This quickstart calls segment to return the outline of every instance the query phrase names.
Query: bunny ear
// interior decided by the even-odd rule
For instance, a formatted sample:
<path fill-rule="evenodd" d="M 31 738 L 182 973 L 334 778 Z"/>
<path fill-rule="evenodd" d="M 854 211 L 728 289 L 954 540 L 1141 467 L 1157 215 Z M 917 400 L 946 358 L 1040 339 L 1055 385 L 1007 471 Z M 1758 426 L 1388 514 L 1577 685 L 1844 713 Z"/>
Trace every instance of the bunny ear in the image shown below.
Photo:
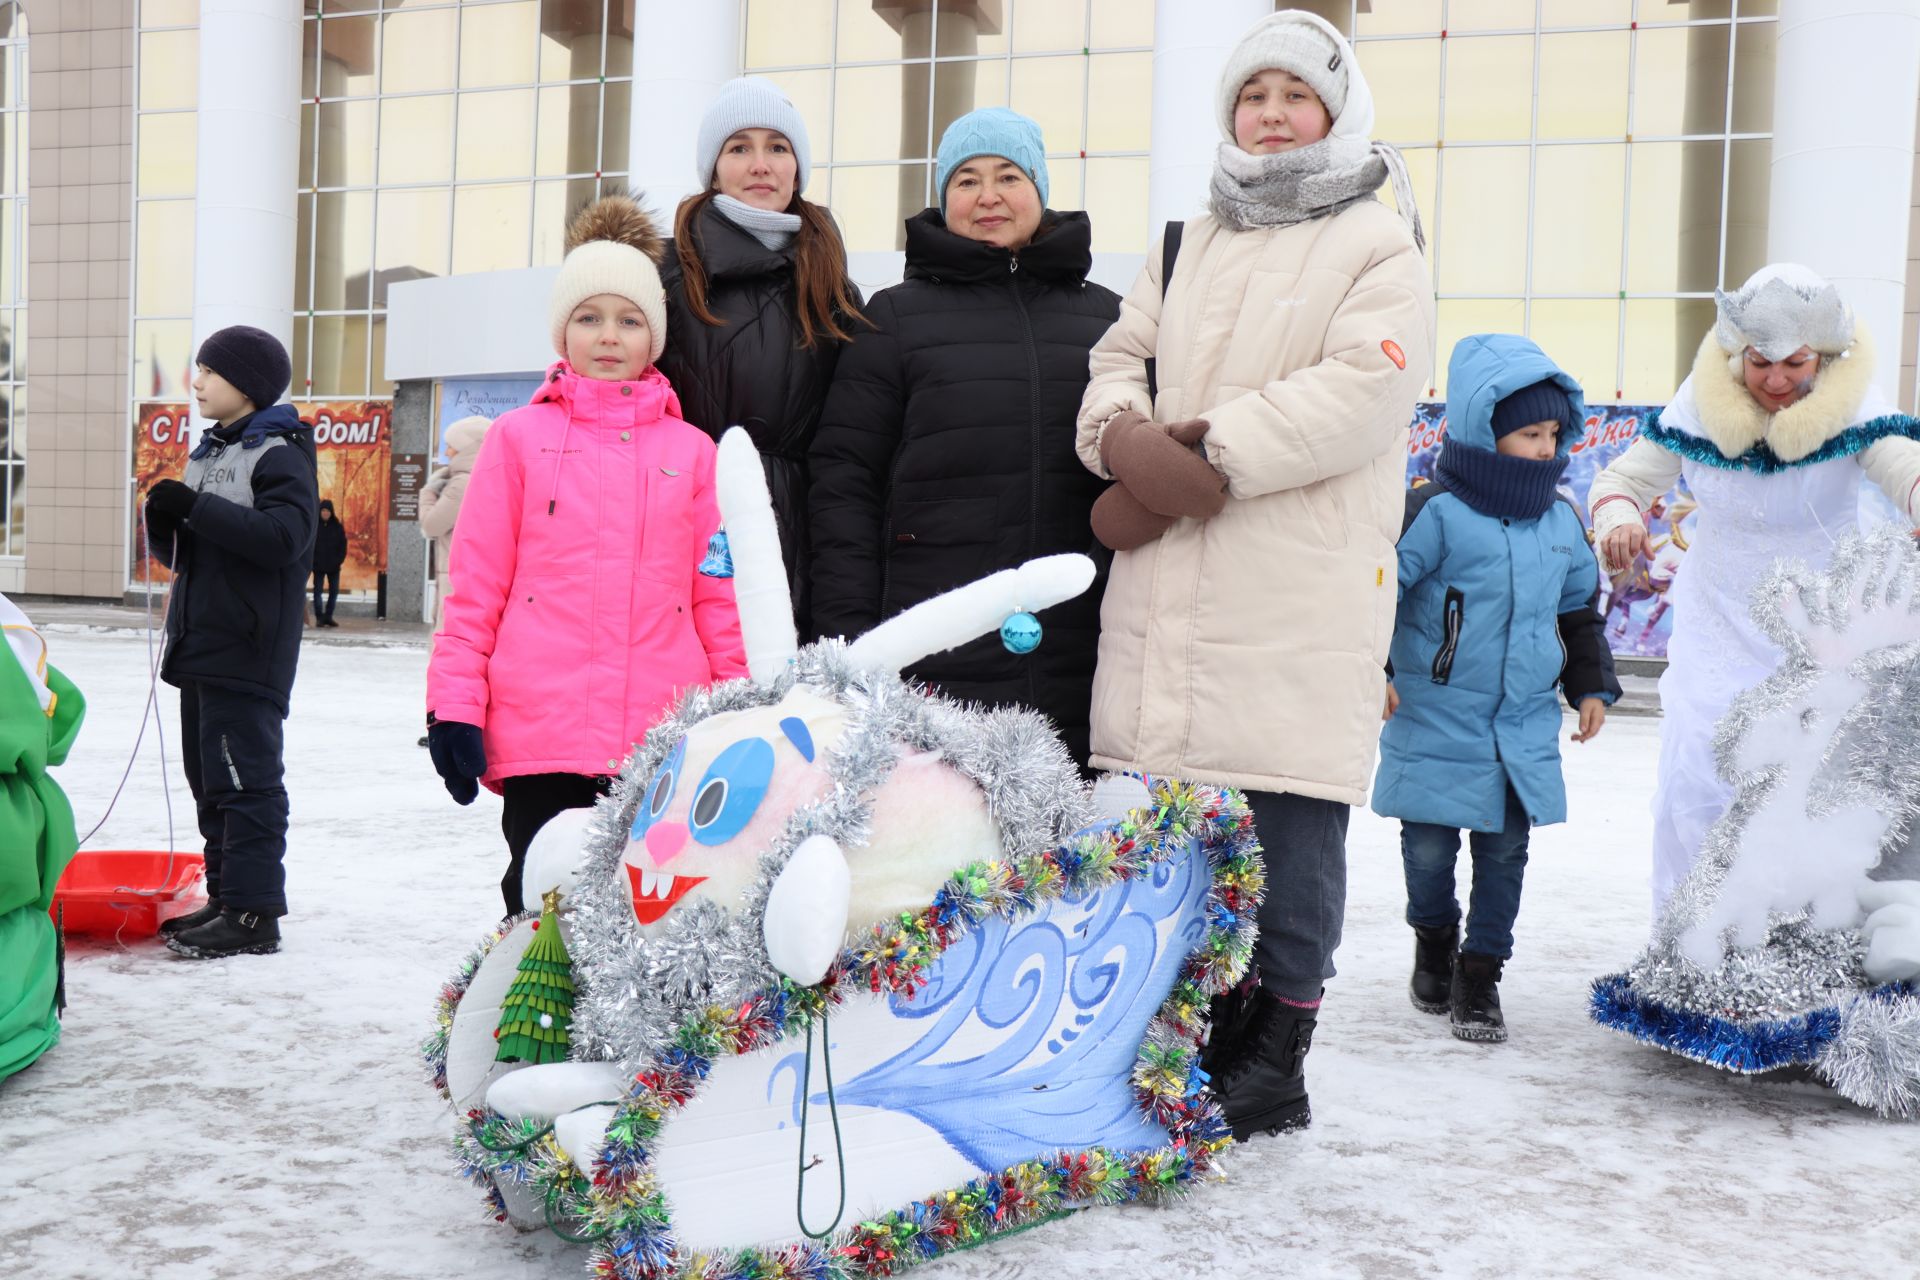
<path fill-rule="evenodd" d="M 733 566 L 733 582 L 749 670 L 754 681 L 769 681 L 784 671 L 799 648 L 779 534 L 762 463 L 747 431 L 735 426 L 726 431 L 719 444 L 716 471 L 717 496 Z"/>
<path fill-rule="evenodd" d="M 1084 555 L 1066 554 L 1039 558 L 966 585 L 912 607 L 851 642 L 846 657 L 855 667 L 872 672 L 901 672 L 928 655 L 942 652 L 998 630 L 1011 614 L 1022 611 L 1036 612 L 1081 594 L 1091 585 L 1097 573 L 1093 561 Z"/>

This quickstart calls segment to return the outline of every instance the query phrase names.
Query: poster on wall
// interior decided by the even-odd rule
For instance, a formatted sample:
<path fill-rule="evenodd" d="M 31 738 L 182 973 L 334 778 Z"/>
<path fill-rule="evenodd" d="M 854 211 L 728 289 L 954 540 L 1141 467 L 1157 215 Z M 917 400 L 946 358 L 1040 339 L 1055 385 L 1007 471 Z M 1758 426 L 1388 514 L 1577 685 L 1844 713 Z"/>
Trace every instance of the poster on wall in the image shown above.
<path fill-rule="evenodd" d="M 342 592 L 374 592 L 386 567 L 391 401 L 294 401 L 296 412 L 314 429 L 319 497 L 331 500 L 347 535 L 348 549 L 341 576 Z M 157 585 L 168 580 L 166 568 L 146 556 L 143 523 L 139 518 L 143 496 L 157 479 L 183 476 L 188 454 L 189 407 L 184 404 L 149 403 L 137 406 L 133 427 L 132 478 L 134 491 L 131 584 L 136 587 L 150 580 Z"/>
<path fill-rule="evenodd" d="M 540 385 L 540 377 L 535 376 L 526 378 L 448 380 L 435 383 L 435 424 L 433 456 L 436 465 L 445 463 L 444 437 L 447 427 L 467 417 L 480 416 L 491 420 L 510 410 L 527 405 Z"/>
<path fill-rule="evenodd" d="M 1608 643 L 1617 656 L 1664 657 L 1672 626 L 1668 591 L 1690 540 L 1696 504 L 1682 481 L 1675 490 L 1657 500 L 1648 514 L 1649 556 L 1615 581 L 1602 581 L 1599 606 L 1606 616 Z M 1582 437 L 1574 443 L 1560 491 L 1575 504 L 1590 531 L 1592 523 L 1585 498 L 1596 475 L 1638 439 L 1643 422 L 1659 406 L 1611 405 L 1589 406 Z M 1411 433 L 1408 478 L 1412 488 L 1431 482 L 1446 424 L 1444 402 L 1418 405 Z"/>

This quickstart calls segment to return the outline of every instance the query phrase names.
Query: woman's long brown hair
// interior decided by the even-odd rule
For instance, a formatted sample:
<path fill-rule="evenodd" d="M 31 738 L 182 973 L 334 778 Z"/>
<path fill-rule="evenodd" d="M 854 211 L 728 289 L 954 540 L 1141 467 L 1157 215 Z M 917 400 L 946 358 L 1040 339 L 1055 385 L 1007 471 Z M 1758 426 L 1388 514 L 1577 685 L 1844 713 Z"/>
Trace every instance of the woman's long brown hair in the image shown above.
<path fill-rule="evenodd" d="M 802 348 L 812 349 L 825 339 L 846 342 L 853 338 L 840 321 L 858 321 L 871 327 L 854 303 L 847 275 L 846 251 L 837 227 L 824 207 L 808 202 L 796 193 L 786 212 L 800 216 L 801 225 L 794 242 L 795 304 Z M 716 327 L 724 323 L 708 306 L 708 277 L 698 256 L 694 236 L 695 219 L 716 194 L 710 189 L 684 199 L 675 213 L 674 240 L 687 308 L 700 321 Z"/>

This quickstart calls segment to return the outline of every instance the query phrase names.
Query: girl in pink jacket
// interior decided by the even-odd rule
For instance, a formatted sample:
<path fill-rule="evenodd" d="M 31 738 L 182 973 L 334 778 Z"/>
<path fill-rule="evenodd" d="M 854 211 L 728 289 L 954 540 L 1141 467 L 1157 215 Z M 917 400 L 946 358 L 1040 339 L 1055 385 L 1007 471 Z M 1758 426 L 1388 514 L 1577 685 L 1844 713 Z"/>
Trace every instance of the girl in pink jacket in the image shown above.
<path fill-rule="evenodd" d="M 511 859 L 501 885 L 508 914 L 522 911 L 521 872 L 527 848 L 540 828 L 559 810 L 592 806 L 650 726 L 689 687 L 748 675 L 729 566 L 707 550 L 720 522 L 714 491 L 715 444 L 683 419 L 670 382 L 655 368 L 666 334 L 664 298 L 655 264 L 661 247 L 648 216 L 632 198 L 603 197 L 576 216 L 550 308 L 557 361 L 529 405 L 499 417 L 487 435 L 469 482 L 450 557 L 461 590 L 449 600 L 427 672 L 428 739 L 434 765 L 457 803 L 472 803 L 481 782 L 504 797 L 502 824 Z"/>

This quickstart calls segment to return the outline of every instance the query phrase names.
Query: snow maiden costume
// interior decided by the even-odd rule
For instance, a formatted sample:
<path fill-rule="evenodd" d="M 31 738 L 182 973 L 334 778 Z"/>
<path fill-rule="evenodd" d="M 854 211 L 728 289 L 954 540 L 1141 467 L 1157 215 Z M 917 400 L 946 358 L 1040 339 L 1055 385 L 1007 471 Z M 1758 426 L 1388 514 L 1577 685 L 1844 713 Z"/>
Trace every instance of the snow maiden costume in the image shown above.
<path fill-rule="evenodd" d="M 1861 480 L 1875 482 L 1909 521 L 1920 519 L 1920 421 L 1895 413 L 1872 386 L 1872 343 L 1831 284 L 1802 266 L 1778 264 L 1762 268 L 1735 293 L 1718 295 L 1718 320 L 1702 343 L 1692 372 L 1640 439 L 1595 479 L 1588 498 L 1597 542 L 1642 514 L 1683 475 L 1699 506 L 1694 541 L 1671 589 L 1675 620 L 1660 692 L 1663 715 L 1658 787 L 1654 801 L 1653 888 L 1656 913 L 1691 867 L 1707 834 L 1732 797 L 1732 787 L 1715 772 L 1714 729 L 1738 694 L 1774 671 L 1782 652 L 1748 615 L 1753 590 L 1779 559 L 1797 560 L 1815 569 L 1824 566 L 1837 539 L 1857 526 Z M 1813 388 L 1790 407 L 1769 416 L 1746 390 L 1740 371 L 1749 347 L 1773 361 L 1804 346 L 1821 356 Z"/>
<path fill-rule="evenodd" d="M 1920 550 L 1903 524 L 1853 532 L 1862 478 L 1873 480 L 1911 522 L 1920 499 L 1920 425 L 1875 401 L 1867 339 L 1831 285 L 1800 266 L 1768 266 L 1719 304 L 1720 318 L 1673 403 L 1591 489 L 1596 532 L 1601 542 L 1684 473 L 1700 505 L 1695 539 L 1674 580 L 1675 626 L 1660 690 L 1664 714 L 1655 817 L 1654 880 L 1659 916 L 1651 945 L 1628 971 L 1596 981 L 1590 1009 L 1595 1020 L 1673 1052 L 1738 1073 L 1807 1068 L 1847 1097 L 1884 1115 L 1920 1115 L 1920 854 Z M 1822 356 L 1814 384 L 1804 397 L 1769 417 L 1746 390 L 1740 371 L 1748 349 L 1776 361 L 1806 347 Z"/>
<path fill-rule="evenodd" d="M 856 639 L 799 646 L 763 468 L 744 430 L 722 438 L 717 477 L 750 676 L 690 691 L 630 756 L 605 802 L 550 822 L 529 852 L 524 889 L 543 909 L 505 922 L 446 987 L 426 1054 L 437 1086 L 459 1112 L 459 1158 L 501 1216 L 593 1247 L 592 1273 L 612 1278 L 875 1277 L 1086 1206 L 1173 1198 L 1204 1178 L 1231 1139 L 1197 1062 L 1212 997 L 1236 983 L 1248 964 L 1263 873 L 1244 801 L 1228 789 L 1123 777 L 1089 791 L 1046 720 L 1028 709 L 977 710 L 907 683 L 899 670 L 998 627 L 1012 648 L 1029 638 L 1033 614 L 1086 590 L 1095 567 L 1077 554 L 1032 560 L 918 605 Z"/>

